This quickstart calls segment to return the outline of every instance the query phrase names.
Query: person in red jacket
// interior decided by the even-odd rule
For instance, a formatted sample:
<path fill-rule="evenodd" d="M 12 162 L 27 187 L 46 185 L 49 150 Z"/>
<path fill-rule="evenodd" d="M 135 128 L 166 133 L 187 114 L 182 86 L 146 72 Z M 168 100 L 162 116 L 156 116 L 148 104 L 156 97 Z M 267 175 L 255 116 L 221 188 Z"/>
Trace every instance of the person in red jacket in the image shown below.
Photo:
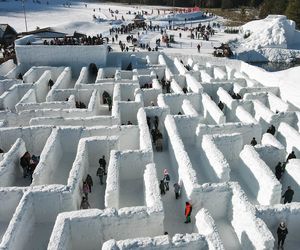
<path fill-rule="evenodd" d="M 186 219 L 185 223 L 191 223 L 191 218 L 190 218 L 192 210 L 192 205 L 188 202 L 186 202 L 185 209 L 185 215 Z"/>

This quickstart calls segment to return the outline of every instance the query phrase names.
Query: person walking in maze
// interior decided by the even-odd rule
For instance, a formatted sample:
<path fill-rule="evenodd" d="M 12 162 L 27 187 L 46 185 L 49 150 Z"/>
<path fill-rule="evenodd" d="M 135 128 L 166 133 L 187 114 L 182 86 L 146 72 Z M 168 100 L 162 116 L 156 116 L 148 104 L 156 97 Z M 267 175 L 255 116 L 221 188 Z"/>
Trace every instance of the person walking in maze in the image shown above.
<path fill-rule="evenodd" d="M 51 89 L 54 84 L 53 80 L 51 79 L 49 79 L 48 84 L 49 90 L 51 90 Z"/>
<path fill-rule="evenodd" d="M 113 110 L 112 109 L 112 99 L 110 96 L 106 98 L 106 101 L 108 105 L 109 111 Z"/>
<path fill-rule="evenodd" d="M 283 199 L 284 197 L 284 204 L 289 203 L 291 203 L 293 198 L 294 192 L 291 188 L 291 186 L 288 186 L 288 189 L 287 189 L 282 197 Z"/>
<path fill-rule="evenodd" d="M 91 194 L 93 183 L 92 177 L 88 174 L 86 178 L 86 181 L 89 187 L 90 191 Z"/>
<path fill-rule="evenodd" d="M 278 250 L 280 247 L 283 248 L 284 243 L 287 233 L 288 235 L 288 230 L 284 222 L 281 222 L 277 230 L 278 242 Z"/>
<path fill-rule="evenodd" d="M 276 130 L 274 125 L 272 125 L 268 128 L 267 133 L 269 133 L 273 135 L 275 135 Z"/>
<path fill-rule="evenodd" d="M 254 136 L 253 139 L 252 139 L 250 144 L 253 146 L 257 145 L 257 142 Z"/>
<path fill-rule="evenodd" d="M 166 93 L 171 93 L 170 89 L 171 87 L 171 82 L 170 81 L 166 81 Z"/>
<path fill-rule="evenodd" d="M 102 95 L 102 100 L 103 104 L 107 104 L 107 98 L 110 97 L 109 93 L 106 91 L 104 91 Z"/>
<path fill-rule="evenodd" d="M 99 159 L 100 168 L 101 167 L 102 167 L 104 171 L 104 175 L 106 175 L 106 162 L 105 157 L 103 154 L 102 158 Z"/>
<path fill-rule="evenodd" d="M 165 185 L 164 180 L 161 180 L 159 186 L 161 195 L 164 195 L 165 193 Z"/>
<path fill-rule="evenodd" d="M 100 184 L 103 185 L 103 181 L 104 171 L 103 167 L 100 166 L 97 170 L 96 176 L 97 175 L 98 176 L 100 180 Z"/>
<path fill-rule="evenodd" d="M 185 209 L 185 215 L 186 219 L 185 223 L 191 223 L 191 218 L 190 218 L 192 211 L 192 205 L 188 202 L 186 202 Z"/>
<path fill-rule="evenodd" d="M 25 152 L 25 154 L 21 157 L 20 162 L 20 164 L 23 170 L 23 177 L 26 178 L 29 174 L 29 168 L 31 156 L 29 152 Z"/>
<path fill-rule="evenodd" d="M 221 101 L 219 101 L 218 106 L 220 110 L 223 110 L 224 106 L 223 102 Z"/>
<path fill-rule="evenodd" d="M 90 205 L 86 197 L 82 197 L 81 206 L 80 204 L 80 209 L 89 209 L 90 207 Z"/>
<path fill-rule="evenodd" d="M 158 116 L 155 116 L 154 119 L 154 123 L 155 129 L 158 129 L 159 120 Z"/>
<path fill-rule="evenodd" d="M 89 187 L 86 181 L 84 181 L 83 184 L 83 190 L 82 188 L 83 192 L 84 196 L 85 194 L 86 199 L 88 199 L 88 193 L 90 192 Z"/>
<path fill-rule="evenodd" d="M 288 156 L 287 158 L 287 162 L 291 159 L 295 159 L 296 157 L 295 153 L 294 152 L 293 150 Z"/>
<path fill-rule="evenodd" d="M 174 186 L 175 198 L 178 199 L 180 195 L 180 192 L 181 188 L 179 184 L 177 183 L 176 183 L 172 186 Z"/>
<path fill-rule="evenodd" d="M 276 165 L 275 170 L 275 175 L 278 180 L 280 180 L 284 171 L 282 167 L 281 162 L 280 162 Z"/>
<path fill-rule="evenodd" d="M 169 188 L 170 176 L 167 169 L 164 169 L 164 178 L 163 179 L 165 184 L 166 190 L 167 191 L 169 191 Z"/>

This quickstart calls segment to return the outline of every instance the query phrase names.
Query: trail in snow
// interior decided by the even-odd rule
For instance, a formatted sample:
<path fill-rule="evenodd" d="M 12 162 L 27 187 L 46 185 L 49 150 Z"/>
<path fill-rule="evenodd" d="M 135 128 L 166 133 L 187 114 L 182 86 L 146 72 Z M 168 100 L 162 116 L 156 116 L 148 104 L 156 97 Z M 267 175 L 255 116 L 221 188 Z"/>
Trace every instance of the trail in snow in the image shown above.
<path fill-rule="evenodd" d="M 103 185 L 100 185 L 100 180 L 98 176 L 96 174 L 99 166 L 96 162 L 95 164 L 89 166 L 87 173 L 88 174 L 92 177 L 93 183 L 92 192 L 88 194 L 88 197 L 89 203 L 92 209 L 93 208 L 104 209 L 105 208 L 104 204 L 104 200 L 106 184 L 106 176 L 103 177 Z"/>
<path fill-rule="evenodd" d="M 175 195 L 173 186 L 178 180 L 177 169 L 173 169 L 170 159 L 168 151 L 164 150 L 163 152 L 158 152 L 154 151 L 154 161 L 156 166 L 158 178 L 159 182 L 163 177 L 163 173 L 164 169 L 168 169 L 171 180 L 169 184 L 170 188 L 162 198 L 163 205 L 165 218 L 164 219 L 164 227 L 166 232 L 171 236 L 177 233 L 185 234 L 188 233 L 192 233 L 194 229 L 194 223 L 193 219 L 191 224 L 184 224 L 185 218 L 184 214 L 185 206 L 185 202 L 188 201 L 185 195 L 180 196 L 178 200 L 175 199 Z"/>

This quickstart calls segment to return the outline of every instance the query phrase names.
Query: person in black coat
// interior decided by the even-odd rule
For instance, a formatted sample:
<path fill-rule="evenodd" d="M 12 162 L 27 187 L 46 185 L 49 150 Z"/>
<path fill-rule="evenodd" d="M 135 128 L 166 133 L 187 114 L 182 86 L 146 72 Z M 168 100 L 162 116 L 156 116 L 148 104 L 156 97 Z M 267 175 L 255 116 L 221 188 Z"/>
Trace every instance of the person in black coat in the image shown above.
<path fill-rule="evenodd" d="M 53 80 L 51 79 L 49 79 L 48 83 L 49 91 L 51 89 L 54 84 Z"/>
<path fill-rule="evenodd" d="M 275 135 L 275 130 L 276 132 L 275 126 L 272 125 L 268 128 L 267 133 L 271 133 L 269 134 Z"/>
<path fill-rule="evenodd" d="M 287 162 L 291 159 L 295 159 L 296 157 L 295 153 L 294 152 L 293 150 L 288 156 L 287 158 Z"/>
<path fill-rule="evenodd" d="M 29 174 L 29 169 L 31 156 L 29 152 L 25 152 L 25 154 L 21 157 L 20 162 L 20 164 L 23 170 L 23 177 L 26 178 Z"/>
<path fill-rule="evenodd" d="M 253 139 L 252 139 L 250 144 L 253 146 L 257 145 L 257 142 L 254 136 Z"/>
<path fill-rule="evenodd" d="M 224 106 L 223 102 L 221 101 L 219 101 L 218 106 L 220 110 L 223 110 Z"/>
<path fill-rule="evenodd" d="M 294 192 L 291 188 L 291 186 L 288 186 L 288 188 L 282 197 L 283 199 L 284 197 L 284 204 L 289 203 L 291 203 L 293 198 Z"/>
<path fill-rule="evenodd" d="M 86 181 L 89 187 L 90 191 L 91 194 L 93 183 L 92 177 L 88 174 L 86 178 Z"/>
<path fill-rule="evenodd" d="M 278 242 L 278 249 L 281 245 L 282 248 L 284 243 L 287 233 L 288 235 L 288 230 L 284 222 L 281 222 L 277 230 Z"/>
<path fill-rule="evenodd" d="M 159 186 L 161 194 L 162 195 L 166 194 L 165 193 L 165 185 L 164 180 L 161 180 Z"/>
<path fill-rule="evenodd" d="M 283 170 L 281 163 L 280 161 L 276 166 L 275 169 L 275 175 L 278 180 L 280 180 L 284 171 Z"/>
<path fill-rule="evenodd" d="M 158 129 L 159 121 L 159 119 L 157 115 L 156 117 L 155 115 L 154 120 L 155 129 Z"/>
<path fill-rule="evenodd" d="M 99 164 L 102 169 L 103 167 L 104 175 L 106 175 L 106 162 L 105 157 L 103 154 L 102 158 L 99 159 Z"/>

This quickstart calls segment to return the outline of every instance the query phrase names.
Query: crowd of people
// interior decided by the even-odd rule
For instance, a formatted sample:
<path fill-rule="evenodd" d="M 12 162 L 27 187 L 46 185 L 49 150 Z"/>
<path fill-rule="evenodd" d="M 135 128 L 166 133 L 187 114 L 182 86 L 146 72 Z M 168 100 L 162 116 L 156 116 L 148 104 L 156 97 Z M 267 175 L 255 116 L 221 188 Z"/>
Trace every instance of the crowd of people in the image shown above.
<path fill-rule="evenodd" d="M 161 85 L 162 89 L 164 93 L 171 93 L 171 81 L 167 80 L 164 78 L 160 79 L 162 80 L 158 80 L 160 85 Z"/>
<path fill-rule="evenodd" d="M 215 34 L 215 30 L 209 25 L 211 24 L 205 25 L 201 25 L 203 24 L 199 23 L 198 27 L 190 29 L 190 35 L 191 39 L 201 39 L 201 38 L 206 41 L 209 41 L 209 37 L 211 37 Z"/>
<path fill-rule="evenodd" d="M 79 38 L 75 37 L 53 38 L 55 39 L 48 40 L 44 40 L 43 42 L 43 45 L 101 45 L 109 42 L 109 38 L 107 37 L 102 37 L 102 34 L 99 34 L 95 36 L 83 36 Z M 28 41 L 27 45 L 31 45 L 33 43 L 29 42 Z"/>
<path fill-rule="evenodd" d="M 14 46 L 13 45 L 9 46 L 4 45 L 0 44 L 0 54 L 2 54 L 2 59 L 0 56 L 0 63 L 1 63 L 10 59 L 14 59 L 16 55 Z"/>

